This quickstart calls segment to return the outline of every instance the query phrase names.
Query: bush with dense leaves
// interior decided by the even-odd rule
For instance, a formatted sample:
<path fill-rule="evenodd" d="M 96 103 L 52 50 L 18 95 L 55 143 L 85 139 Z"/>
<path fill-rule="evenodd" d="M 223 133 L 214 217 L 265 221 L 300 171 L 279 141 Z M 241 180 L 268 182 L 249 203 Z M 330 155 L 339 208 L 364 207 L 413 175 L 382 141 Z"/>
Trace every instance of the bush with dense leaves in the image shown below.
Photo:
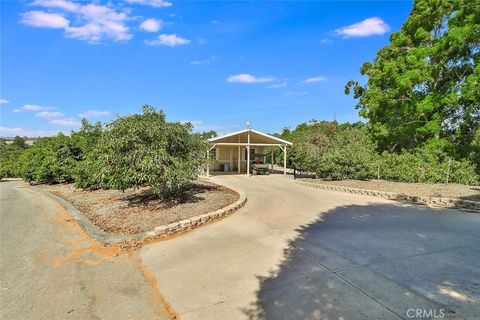
<path fill-rule="evenodd" d="M 87 154 L 93 149 L 102 133 L 102 127 L 100 123 L 92 125 L 84 118 L 80 131 L 75 131 L 69 136 L 60 133 L 56 136 L 37 139 L 32 147 L 26 150 L 20 158 L 22 176 L 24 180 L 33 183 L 46 183 L 50 184 L 67 182 L 71 182 L 78 173 Z"/>
<path fill-rule="evenodd" d="M 309 130 L 303 129 L 303 134 L 294 145 L 290 156 L 291 161 L 296 169 L 303 171 L 312 172 L 316 173 L 319 177 L 336 180 L 345 179 L 368 179 L 373 175 L 375 162 L 377 157 L 374 145 L 364 125 L 360 124 L 342 124 L 323 122 L 313 124 Z"/>
<path fill-rule="evenodd" d="M 105 131 L 96 147 L 88 156 L 77 176 L 76 182 L 78 187 L 87 188 L 112 188 L 122 190 L 133 187 L 149 186 L 154 194 L 161 196 L 168 196 L 180 193 L 184 187 L 197 178 L 201 167 L 205 162 L 206 145 L 200 136 L 192 134 L 192 125 L 188 123 L 170 123 L 166 121 L 165 114 L 149 106 L 143 106 L 143 114 L 137 114 L 121 117 L 108 124 Z"/>
<path fill-rule="evenodd" d="M 420 182 L 441 183 L 450 182 L 470 185 L 479 184 L 479 178 L 475 171 L 476 166 L 467 160 L 461 161 L 455 160 L 440 150 L 430 149 L 426 148 L 417 149 L 415 153 L 410 153 L 405 151 L 399 154 L 384 152 L 379 163 L 380 169 L 380 178 L 392 181 L 411 182 Z"/>
<path fill-rule="evenodd" d="M 24 139 L 17 136 L 14 140 L 12 144 L 8 145 L 6 144 L 5 140 L 2 140 L 0 146 L 0 179 L 13 177 L 17 178 L 21 176 L 21 167 L 19 159 L 22 154 L 27 147 Z"/>

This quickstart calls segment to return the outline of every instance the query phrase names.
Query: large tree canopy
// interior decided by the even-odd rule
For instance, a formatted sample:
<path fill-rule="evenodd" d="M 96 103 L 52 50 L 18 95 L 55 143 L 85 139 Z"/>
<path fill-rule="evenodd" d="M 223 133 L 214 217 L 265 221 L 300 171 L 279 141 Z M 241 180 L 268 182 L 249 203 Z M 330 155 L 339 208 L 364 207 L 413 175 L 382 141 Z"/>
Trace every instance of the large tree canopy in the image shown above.
<path fill-rule="evenodd" d="M 359 100 L 357 107 L 361 115 L 369 120 L 371 131 L 381 150 L 398 151 L 403 149 L 412 150 L 419 146 L 426 144 L 434 148 L 441 149 L 458 158 L 469 157 L 476 147 L 475 138 L 478 134 L 480 119 L 480 0 L 415 0 L 412 11 L 400 31 L 392 34 L 390 38 L 390 44 L 379 51 L 373 63 L 367 61 L 361 68 L 361 74 L 368 77 L 367 83 L 362 85 L 355 81 L 348 81 L 345 90 L 347 95 L 353 90 L 355 98 Z"/>

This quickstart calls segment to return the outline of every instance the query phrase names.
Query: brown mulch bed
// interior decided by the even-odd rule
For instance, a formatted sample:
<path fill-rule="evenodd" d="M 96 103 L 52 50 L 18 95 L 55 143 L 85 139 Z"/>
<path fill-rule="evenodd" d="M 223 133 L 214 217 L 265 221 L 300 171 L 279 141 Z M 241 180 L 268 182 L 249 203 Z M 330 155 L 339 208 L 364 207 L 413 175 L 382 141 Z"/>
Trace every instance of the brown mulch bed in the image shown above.
<path fill-rule="evenodd" d="M 318 179 L 304 179 L 304 181 L 345 187 L 348 187 L 397 193 L 411 195 L 435 197 L 480 201 L 480 187 L 462 185 L 458 184 L 438 184 L 416 183 L 411 183 L 395 182 L 380 180 L 371 180 L 367 181 L 355 180 L 330 181 Z"/>
<path fill-rule="evenodd" d="M 151 195 L 148 188 L 130 189 L 124 192 L 116 190 L 95 190 L 91 191 L 76 189 L 73 184 L 65 184 L 45 186 L 40 186 L 70 202 L 100 228 L 106 232 L 114 234 L 130 234 L 151 231 L 156 227 L 175 222 L 220 209 L 238 200 L 239 196 L 237 192 L 221 186 L 205 181 L 196 181 L 189 186 L 185 195 L 180 199 L 161 200 Z"/>

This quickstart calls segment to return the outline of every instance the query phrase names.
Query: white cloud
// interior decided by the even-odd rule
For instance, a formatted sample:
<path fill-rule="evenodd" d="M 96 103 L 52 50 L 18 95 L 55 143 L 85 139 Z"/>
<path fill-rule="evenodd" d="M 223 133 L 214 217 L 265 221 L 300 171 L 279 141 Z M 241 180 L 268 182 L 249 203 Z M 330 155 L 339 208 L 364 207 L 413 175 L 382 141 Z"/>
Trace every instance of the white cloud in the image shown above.
<path fill-rule="evenodd" d="M 324 38 L 320 40 L 320 44 L 331 44 L 333 41 L 332 40 L 327 38 Z"/>
<path fill-rule="evenodd" d="M 238 74 L 236 75 L 228 76 L 227 81 L 231 83 L 262 83 L 274 81 L 276 79 L 273 77 L 258 77 L 248 74 Z"/>
<path fill-rule="evenodd" d="M 126 0 L 126 2 L 133 4 L 138 4 L 145 5 L 158 8 L 163 7 L 168 7 L 172 6 L 172 3 L 167 1 L 161 0 Z"/>
<path fill-rule="evenodd" d="M 84 112 L 77 115 L 80 117 L 85 118 L 97 117 L 102 116 L 107 116 L 111 114 L 109 111 L 101 110 L 88 110 Z"/>
<path fill-rule="evenodd" d="M 180 45 L 185 45 L 191 42 L 190 40 L 180 37 L 175 34 L 162 34 L 158 36 L 158 38 L 152 41 L 147 41 L 146 44 L 154 46 L 163 45 L 172 47 Z"/>
<path fill-rule="evenodd" d="M 211 24 L 216 24 L 220 22 L 217 20 L 211 20 Z"/>
<path fill-rule="evenodd" d="M 161 29 L 162 23 L 162 22 L 163 21 L 151 18 L 143 21 L 140 25 L 140 29 L 141 29 L 147 32 L 157 32 Z"/>
<path fill-rule="evenodd" d="M 201 60 L 195 60 L 190 62 L 191 65 L 198 65 L 207 64 L 213 62 L 215 59 L 216 61 L 216 56 L 213 56 L 207 59 Z"/>
<path fill-rule="evenodd" d="M 56 111 L 43 111 L 36 114 L 36 117 L 45 119 L 49 119 L 49 120 L 63 117 L 64 115 L 64 113 Z"/>
<path fill-rule="evenodd" d="M 326 78 L 321 76 L 317 76 L 315 77 L 310 77 L 306 79 L 303 81 L 301 82 L 304 83 L 312 83 L 324 81 L 326 80 Z"/>
<path fill-rule="evenodd" d="M 70 1 L 64 0 L 37 0 L 32 3 L 32 4 L 36 6 L 40 6 L 49 8 L 53 8 L 62 9 L 68 11 L 74 11 L 78 10 L 78 5 Z"/>
<path fill-rule="evenodd" d="M 336 33 L 346 38 L 353 37 L 363 37 L 373 35 L 381 35 L 389 31 L 390 27 L 381 19 L 377 17 L 371 17 L 373 18 L 368 18 L 360 22 L 347 26 L 340 28 L 335 30 Z"/>
<path fill-rule="evenodd" d="M 124 41 L 133 38 L 125 21 L 130 19 L 127 14 L 123 9 L 116 9 L 110 2 L 106 5 L 99 5 L 94 3 L 90 3 L 83 5 L 65 0 L 37 0 L 31 4 L 46 8 L 59 11 L 59 12 L 30 11 L 23 14 L 22 23 L 35 27 L 63 28 L 67 37 L 75 38 L 88 41 L 93 43 L 101 41 L 107 38 L 117 41 Z"/>
<path fill-rule="evenodd" d="M 0 136 L 5 137 L 22 136 L 33 137 L 37 137 L 54 136 L 58 134 L 58 131 L 54 131 L 36 130 L 32 131 L 23 129 L 24 128 L 16 128 L 0 127 Z"/>
<path fill-rule="evenodd" d="M 35 27 L 54 28 L 67 28 L 70 22 L 63 16 L 59 14 L 55 13 L 50 13 L 39 11 L 33 10 L 35 11 L 30 11 L 22 14 L 22 23 L 31 26 Z"/>
<path fill-rule="evenodd" d="M 51 107 L 42 106 L 31 104 L 27 104 L 19 108 L 14 109 L 13 111 L 15 112 L 34 111 L 42 111 L 53 110 L 57 108 Z"/>
<path fill-rule="evenodd" d="M 72 118 L 63 118 L 61 119 L 55 119 L 51 120 L 51 123 L 63 126 L 80 126 L 80 122 L 75 120 Z"/>
<path fill-rule="evenodd" d="M 286 87 L 287 86 L 287 82 L 280 82 L 282 83 L 273 84 L 266 86 L 266 88 L 273 89 Z"/>
<path fill-rule="evenodd" d="M 4 104 L 8 104 L 10 101 L 6 99 L 0 99 L 0 105 Z"/>

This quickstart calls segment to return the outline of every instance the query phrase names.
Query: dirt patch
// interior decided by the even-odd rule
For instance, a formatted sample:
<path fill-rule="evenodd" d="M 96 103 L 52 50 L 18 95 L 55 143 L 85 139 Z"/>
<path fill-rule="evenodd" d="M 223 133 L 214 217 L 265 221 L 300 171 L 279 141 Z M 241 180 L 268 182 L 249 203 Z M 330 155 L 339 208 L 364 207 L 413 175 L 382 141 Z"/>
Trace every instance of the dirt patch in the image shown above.
<path fill-rule="evenodd" d="M 162 200 L 152 196 L 148 188 L 130 189 L 124 192 L 115 190 L 95 190 L 91 191 L 76 189 L 73 184 L 65 184 L 49 186 L 40 186 L 70 202 L 102 230 L 112 234 L 130 234 L 150 231 L 156 227 L 176 222 L 220 209 L 238 200 L 240 195 L 233 190 L 205 181 L 196 181 L 190 185 L 182 198 L 168 200 Z"/>
<path fill-rule="evenodd" d="M 392 182 L 381 180 L 371 180 L 367 181 L 355 180 L 328 181 L 319 179 L 303 179 L 303 181 L 329 185 L 364 189 L 398 193 L 402 194 L 411 195 L 457 199 L 480 201 L 480 187 L 462 185 L 458 184 L 437 184 L 415 183 Z"/>

